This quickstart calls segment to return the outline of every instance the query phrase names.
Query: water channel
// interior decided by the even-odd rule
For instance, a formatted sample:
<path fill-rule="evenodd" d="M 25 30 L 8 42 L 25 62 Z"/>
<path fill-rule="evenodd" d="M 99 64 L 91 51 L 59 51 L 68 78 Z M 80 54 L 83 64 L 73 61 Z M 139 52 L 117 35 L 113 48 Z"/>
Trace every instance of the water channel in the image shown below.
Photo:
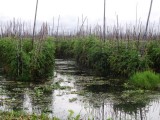
<path fill-rule="evenodd" d="M 70 60 L 56 59 L 56 65 L 54 73 L 54 77 L 50 80 L 45 82 L 39 83 L 27 83 L 11 80 L 7 80 L 2 76 L 0 76 L 0 110 L 4 111 L 17 110 L 23 111 L 29 113 L 34 113 L 38 114 L 45 113 L 51 117 L 55 116 L 63 120 L 66 120 L 70 110 L 72 110 L 75 116 L 80 114 L 82 120 L 88 120 L 88 118 L 98 120 L 104 120 L 108 119 L 117 120 L 160 120 L 160 94 L 157 92 L 149 92 L 140 95 L 135 93 L 128 96 L 128 91 L 123 91 L 117 87 L 112 88 L 107 85 L 107 78 L 97 77 L 87 73 L 79 68 L 76 64 L 74 60 Z M 35 89 L 41 86 L 42 87 L 48 85 L 55 84 L 53 83 L 59 82 L 61 86 L 65 86 L 65 89 L 61 89 L 53 90 L 49 93 L 44 93 L 36 91 Z"/>

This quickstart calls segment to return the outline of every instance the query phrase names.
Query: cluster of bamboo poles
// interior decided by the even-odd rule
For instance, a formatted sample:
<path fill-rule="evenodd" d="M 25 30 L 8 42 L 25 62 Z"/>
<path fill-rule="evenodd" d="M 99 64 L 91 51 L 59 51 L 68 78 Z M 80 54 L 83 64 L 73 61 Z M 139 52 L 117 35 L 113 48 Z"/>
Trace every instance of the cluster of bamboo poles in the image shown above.
<path fill-rule="evenodd" d="M 38 27 L 35 31 L 34 35 L 41 37 L 45 30 L 45 36 L 62 37 L 80 37 L 84 36 L 83 37 L 87 36 L 92 35 L 96 36 L 102 39 L 103 39 L 103 30 L 102 26 L 97 23 L 97 25 L 93 26 L 84 25 L 84 21 L 85 22 L 84 20 L 81 26 L 77 25 L 76 29 L 71 30 L 67 32 L 64 31 L 66 30 L 59 30 L 61 29 L 57 26 L 58 27 L 54 27 L 54 23 L 53 26 L 46 22 L 44 23 L 42 23 L 41 27 Z M 125 40 L 143 40 L 143 37 L 145 33 L 145 26 L 143 25 L 142 24 L 141 20 L 137 26 L 129 24 L 127 24 L 124 26 L 120 25 L 108 26 L 106 27 L 106 31 L 105 36 L 106 34 L 106 40 L 118 40 L 116 39 Z M 1 38 L 8 37 L 16 37 L 31 38 L 33 37 L 32 26 L 31 24 L 13 19 L 13 20 L 0 25 L 0 36 Z M 148 29 L 148 30 L 146 38 L 148 40 L 160 40 L 160 24 L 156 27 L 155 28 L 153 23 Z M 45 25 L 45 29 L 44 27 Z"/>
<path fill-rule="evenodd" d="M 52 36 L 56 38 L 60 38 L 67 39 L 71 37 L 83 37 L 87 36 L 92 35 L 99 37 L 102 41 L 107 41 L 107 40 L 111 41 L 116 40 L 119 45 L 119 42 L 123 40 L 127 40 L 128 42 L 131 40 L 139 41 L 144 40 L 160 40 L 160 23 L 156 29 L 154 25 L 154 24 L 149 26 L 149 20 L 151 12 L 152 4 L 153 0 L 151 0 L 148 16 L 147 21 L 145 27 L 139 19 L 139 23 L 136 17 L 136 25 L 125 24 L 127 25 L 125 27 L 120 25 L 118 19 L 118 15 L 116 16 L 117 20 L 117 24 L 113 26 L 106 26 L 106 12 L 105 14 L 106 8 L 106 0 L 104 0 L 104 22 L 103 27 L 97 23 L 97 25 L 93 27 L 88 25 L 88 19 L 82 15 L 82 20 L 80 25 L 80 21 L 79 17 L 76 25 L 77 27 L 70 32 L 65 33 L 65 30 L 60 30 L 59 23 L 60 25 L 60 15 L 58 18 L 58 23 L 56 27 L 55 25 L 55 21 L 53 17 L 53 21 L 52 25 L 51 25 L 47 23 L 42 23 L 42 26 L 37 29 L 36 26 L 36 21 L 38 6 L 38 0 L 37 0 L 36 4 L 35 15 L 34 24 L 33 26 L 21 21 L 22 20 L 17 20 L 13 19 L 13 21 L 9 21 L 4 24 L 1 24 L 0 29 L 0 36 L 3 37 L 19 37 L 20 49 L 21 51 L 21 43 L 23 38 L 28 38 L 28 37 L 32 38 L 32 48 L 34 45 L 35 39 L 38 38 L 42 40 L 48 36 Z M 39 44 L 41 43 L 40 41 Z"/>
<path fill-rule="evenodd" d="M 156 29 L 154 25 L 154 24 L 149 26 L 149 22 L 152 6 L 153 0 L 151 0 L 148 16 L 147 20 L 146 25 L 142 25 L 142 22 L 137 20 L 137 14 L 136 17 L 136 25 L 126 24 L 125 27 L 119 24 L 118 15 L 116 15 L 116 21 L 117 24 L 113 26 L 107 26 L 106 19 L 106 0 L 104 0 L 104 14 L 103 19 L 104 17 L 103 26 L 103 27 L 97 23 L 97 25 L 93 26 L 89 26 L 88 24 L 88 20 L 87 15 L 85 18 L 82 14 L 82 21 L 78 18 L 77 24 L 75 29 L 73 29 L 67 32 L 64 31 L 66 30 L 60 30 L 60 15 L 58 18 L 58 22 L 56 26 L 55 25 L 55 21 L 53 17 L 53 21 L 52 25 L 51 25 L 47 23 L 42 23 L 42 27 L 46 24 L 47 31 L 46 33 L 50 36 L 57 36 L 55 37 L 62 36 L 83 36 L 94 35 L 99 37 L 105 41 L 106 40 L 117 40 L 121 39 L 126 40 L 145 40 L 143 39 L 152 40 L 159 40 L 160 38 L 160 23 Z M 35 37 L 37 34 L 37 30 L 38 31 L 41 31 L 41 27 L 40 29 L 37 29 L 35 28 L 39 26 L 36 26 L 36 22 L 38 7 L 38 0 L 37 0 L 36 4 L 35 15 L 34 24 L 33 26 L 23 22 L 13 19 L 13 21 L 10 21 L 5 24 L 1 24 L 0 29 L 0 33 L 1 37 L 9 36 L 13 36 L 13 35 L 17 36 L 32 37 L 32 45 L 34 42 Z M 137 13 L 137 8 L 136 10 L 136 15 Z M 38 34 L 42 34 L 40 32 Z"/>

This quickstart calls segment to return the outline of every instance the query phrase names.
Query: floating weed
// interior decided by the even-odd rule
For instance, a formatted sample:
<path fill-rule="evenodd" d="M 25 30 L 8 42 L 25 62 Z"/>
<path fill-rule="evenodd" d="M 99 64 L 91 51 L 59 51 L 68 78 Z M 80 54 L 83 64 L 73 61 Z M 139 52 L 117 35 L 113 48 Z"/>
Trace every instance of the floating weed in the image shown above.
<path fill-rule="evenodd" d="M 59 82 L 57 82 L 51 85 L 53 89 L 60 89 L 60 87 L 61 87 Z"/>
<path fill-rule="evenodd" d="M 61 91 L 62 90 L 67 89 L 71 90 L 71 87 L 69 86 L 60 86 Z"/>
<path fill-rule="evenodd" d="M 78 99 L 76 98 L 71 98 L 73 99 L 69 99 L 69 102 L 74 102 Z"/>
<path fill-rule="evenodd" d="M 77 94 L 81 96 L 84 96 L 86 93 L 86 91 L 82 90 L 80 91 L 72 91 L 71 94 Z"/>
<path fill-rule="evenodd" d="M 76 117 L 74 117 L 74 111 L 72 110 L 68 110 L 69 114 L 68 116 L 68 120 L 80 120 L 80 114 L 76 115 Z"/>
<path fill-rule="evenodd" d="M 37 96 L 38 97 L 42 95 L 43 93 L 40 89 L 39 87 L 35 87 L 34 89 L 36 97 Z"/>
<path fill-rule="evenodd" d="M 112 118 L 108 118 L 107 120 L 114 120 Z"/>
<path fill-rule="evenodd" d="M 52 113 L 52 109 L 51 111 L 50 109 L 46 107 L 43 111 L 43 113 Z"/>
<path fill-rule="evenodd" d="M 59 82 L 56 82 L 56 83 L 49 85 L 47 84 L 39 86 L 34 88 L 35 94 L 35 95 L 39 97 L 40 96 L 44 94 L 42 93 L 48 94 L 52 93 L 53 90 L 57 90 L 58 89 L 62 90 L 67 89 L 71 89 L 71 87 L 69 86 L 60 86 Z"/>
<path fill-rule="evenodd" d="M 49 120 L 50 118 L 45 114 L 44 113 L 40 115 L 33 114 L 31 115 L 26 114 L 21 111 L 17 111 L 5 112 L 0 111 L 0 119 L 7 120 Z"/>

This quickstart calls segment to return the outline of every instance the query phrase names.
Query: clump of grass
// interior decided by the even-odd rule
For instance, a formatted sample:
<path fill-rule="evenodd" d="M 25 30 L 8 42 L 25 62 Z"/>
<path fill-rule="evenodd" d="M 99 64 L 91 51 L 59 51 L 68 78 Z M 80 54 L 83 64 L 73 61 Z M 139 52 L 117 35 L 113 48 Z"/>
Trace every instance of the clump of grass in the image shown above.
<path fill-rule="evenodd" d="M 51 118 L 47 116 L 49 115 L 42 113 L 41 115 L 37 115 L 33 113 L 33 114 L 30 115 L 25 113 L 21 111 L 14 111 L 6 112 L 0 111 L 0 120 L 3 120 L 1 119 L 6 120 L 60 120 L 59 118 L 55 117 Z M 75 117 L 74 112 L 75 111 L 69 110 L 69 112 L 68 110 L 69 114 L 67 118 L 67 120 L 80 120 L 80 114 L 76 115 Z"/>
<path fill-rule="evenodd" d="M 143 72 L 139 72 L 135 73 L 132 77 L 131 75 L 130 82 L 130 83 L 134 85 L 136 87 L 143 89 L 154 89 L 158 88 L 158 87 L 160 83 L 160 76 L 154 72 L 150 71 L 145 71 Z"/>
<path fill-rule="evenodd" d="M 29 115 L 22 112 L 16 111 L 18 112 L 14 111 L 8 112 L 4 112 L 0 111 L 0 119 L 7 120 L 50 120 L 50 119 L 47 115 L 43 114 L 39 115 L 34 115 L 36 114 Z M 57 118 L 53 118 L 53 120 L 60 120 Z"/>

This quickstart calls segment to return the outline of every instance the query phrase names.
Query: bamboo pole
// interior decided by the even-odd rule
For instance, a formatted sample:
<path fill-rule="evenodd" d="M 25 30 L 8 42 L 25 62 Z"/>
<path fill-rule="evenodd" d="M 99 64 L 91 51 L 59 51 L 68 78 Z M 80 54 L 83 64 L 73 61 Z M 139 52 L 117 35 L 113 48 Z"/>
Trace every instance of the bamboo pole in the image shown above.
<path fill-rule="evenodd" d="M 54 24 L 55 26 L 54 21 L 54 16 L 53 19 L 52 25 L 52 29 L 51 33 L 52 31 L 51 35 L 54 36 Z"/>
<path fill-rule="evenodd" d="M 147 40 L 147 33 L 149 22 L 151 12 L 153 0 L 151 0 L 150 5 L 148 16 L 146 24 L 145 32 L 143 36 L 143 40 Z M 143 44 L 142 47 L 141 52 L 141 56 L 143 56 L 146 52 L 145 48 L 145 44 Z"/>
<path fill-rule="evenodd" d="M 147 33 L 149 21 L 151 12 L 153 0 L 151 0 L 150 5 L 148 16 L 146 25 L 144 37 L 144 40 L 146 40 Z"/>
<path fill-rule="evenodd" d="M 36 22 L 37 14 L 38 4 L 38 0 L 37 0 L 36 4 L 35 15 L 34 21 L 33 32 L 32 45 L 32 50 L 34 46 L 35 36 L 35 32 Z"/>
<path fill-rule="evenodd" d="M 56 36 L 58 39 L 59 32 L 59 28 L 60 18 L 60 14 L 58 18 L 58 23 L 57 27 Z"/>
<path fill-rule="evenodd" d="M 118 48 L 118 52 L 119 50 L 119 22 L 118 15 L 116 15 L 117 23 L 117 28 L 116 32 L 117 30 L 116 36 Z"/>
<path fill-rule="evenodd" d="M 136 5 L 136 31 L 137 29 L 137 16 L 139 15 L 137 15 L 138 3 Z"/>
<path fill-rule="evenodd" d="M 105 33 L 106 35 L 106 14 L 105 16 L 106 12 L 105 14 L 106 6 L 106 0 L 104 0 L 104 14 L 103 18 L 104 16 L 103 20 L 104 18 L 103 25 L 103 41 L 105 42 L 106 37 Z"/>
<path fill-rule="evenodd" d="M 82 35 L 83 37 L 84 27 L 85 22 L 87 19 L 87 15 L 83 20 L 83 14 L 82 17 L 82 23 L 80 29 L 79 33 L 80 31 L 80 35 Z"/>

